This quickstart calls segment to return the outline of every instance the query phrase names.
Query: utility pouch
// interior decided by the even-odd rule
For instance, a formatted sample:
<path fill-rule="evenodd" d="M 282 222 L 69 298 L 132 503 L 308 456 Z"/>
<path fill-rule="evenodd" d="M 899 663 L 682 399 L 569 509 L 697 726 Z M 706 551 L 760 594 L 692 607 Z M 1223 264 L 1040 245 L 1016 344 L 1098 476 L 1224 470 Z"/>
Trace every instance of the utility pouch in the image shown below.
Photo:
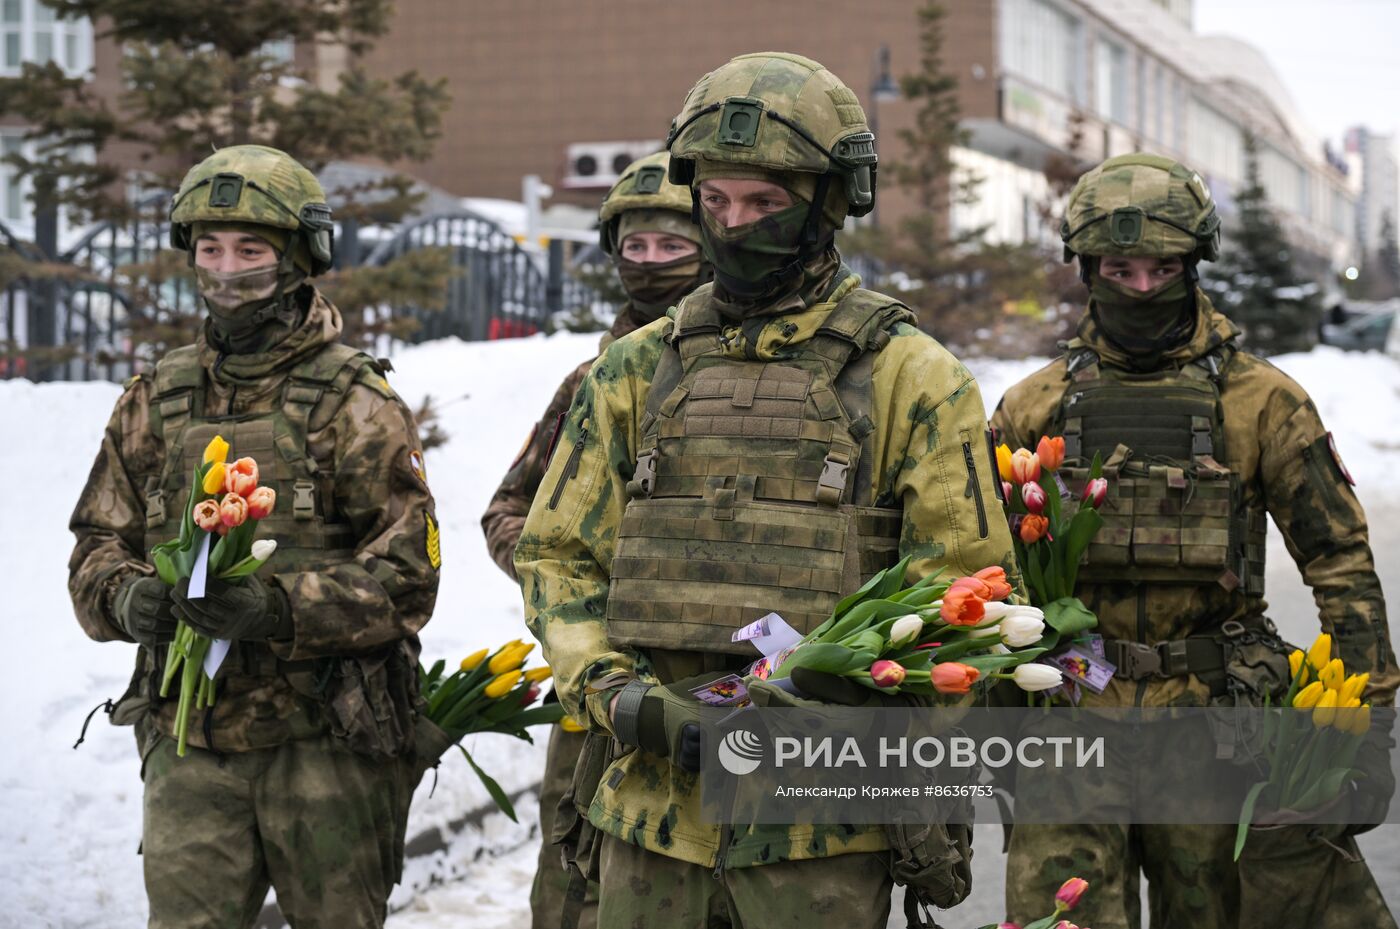
<path fill-rule="evenodd" d="M 578 872 L 587 880 L 597 880 L 602 836 L 588 821 L 587 813 L 612 757 L 611 746 L 613 740 L 608 734 L 589 731 L 586 735 L 571 784 L 560 797 L 552 825 L 551 843 L 560 848 L 562 861 L 571 873 Z"/>
<path fill-rule="evenodd" d="M 1264 755 L 1263 735 L 1258 714 L 1236 712 L 1252 707 L 1279 706 L 1292 683 L 1288 655 L 1293 650 L 1277 633 L 1271 621 L 1264 619 L 1260 627 L 1250 628 L 1237 621 L 1223 623 L 1216 638 L 1224 650 L 1224 692 L 1212 696 L 1209 718 L 1216 744 L 1216 759 L 1243 765 L 1253 764 Z"/>
<path fill-rule="evenodd" d="M 895 883 L 907 887 L 907 897 L 915 897 L 921 907 L 951 908 L 966 899 L 971 889 L 972 830 L 968 824 L 906 821 L 886 825 L 886 832 L 890 847 L 890 871 Z M 910 907 L 906 905 L 906 912 L 911 918 L 911 926 L 919 926 Z"/>
<path fill-rule="evenodd" d="M 415 745 L 416 709 L 418 685 L 416 667 L 408 659 L 408 645 L 401 642 L 389 649 L 369 656 L 337 659 L 326 697 L 325 712 L 332 734 L 343 741 L 350 750 L 370 758 L 389 758 L 399 756 Z"/>

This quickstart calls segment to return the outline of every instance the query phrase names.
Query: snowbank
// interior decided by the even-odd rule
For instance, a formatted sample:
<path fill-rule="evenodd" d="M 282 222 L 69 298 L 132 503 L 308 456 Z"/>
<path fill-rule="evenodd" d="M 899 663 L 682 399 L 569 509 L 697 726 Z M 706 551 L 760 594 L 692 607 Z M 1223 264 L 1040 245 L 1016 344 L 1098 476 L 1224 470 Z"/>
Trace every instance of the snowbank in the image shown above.
<path fill-rule="evenodd" d="M 73 542 L 65 526 L 120 388 L 106 383 L 35 385 L 21 381 L 0 383 L 0 483 L 9 493 L 0 545 L 7 595 L 6 626 L 16 659 L 0 678 L 7 763 L 0 786 L 0 872 L 8 876 L 0 921 L 16 925 L 135 927 L 145 922 L 140 862 L 141 785 L 130 731 L 109 727 L 99 715 L 79 752 L 70 750 L 85 713 L 104 698 L 120 694 L 130 676 L 133 646 L 89 642 L 73 619 L 66 591 L 66 561 Z M 390 383 L 414 406 L 428 393 L 436 399 L 449 443 L 427 454 L 427 467 L 443 530 L 443 578 L 437 614 L 424 636 L 425 659 L 452 658 L 523 634 L 518 590 L 488 559 L 478 517 L 564 373 L 596 349 L 597 336 L 563 334 L 494 343 L 435 342 L 400 352 Z M 1400 422 L 1400 364 L 1382 355 L 1320 350 L 1275 361 L 1313 395 L 1369 505 L 1400 500 L 1390 478 L 1400 467 L 1400 438 L 1385 429 Z M 504 857 L 486 885 L 475 882 L 409 907 L 393 924 L 427 926 L 449 917 L 449 900 L 477 914 L 452 920 L 457 927 L 507 925 L 523 903 L 532 871 L 533 850 L 521 850 Z M 497 816 L 434 856 L 413 863 L 393 903 L 407 904 L 418 886 L 464 874 L 480 852 L 518 845 L 535 811 L 528 797 L 520 803 L 521 828 Z M 432 798 L 425 783 L 416 801 L 409 834 L 444 825 L 489 802 L 470 770 L 449 755 Z M 481 736 L 471 748 L 507 791 L 522 789 L 537 779 L 544 748 L 497 736 Z M 1034 360 L 973 362 L 989 411 L 1007 387 L 1045 362 Z"/>

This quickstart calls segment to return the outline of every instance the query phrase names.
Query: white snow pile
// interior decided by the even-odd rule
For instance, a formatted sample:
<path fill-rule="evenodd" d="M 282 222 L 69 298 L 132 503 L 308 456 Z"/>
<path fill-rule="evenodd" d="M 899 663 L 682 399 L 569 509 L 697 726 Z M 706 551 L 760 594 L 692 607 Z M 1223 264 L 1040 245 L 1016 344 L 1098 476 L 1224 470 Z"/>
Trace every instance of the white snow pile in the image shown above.
<path fill-rule="evenodd" d="M 134 646 L 89 641 L 74 620 L 66 589 L 66 564 L 73 542 L 66 526 L 120 387 L 108 383 L 39 385 L 0 381 L 0 485 L 6 492 L 0 562 L 5 566 L 6 624 L 12 662 L 0 681 L 6 763 L 0 784 L 0 873 L 7 875 L 0 923 L 11 925 L 134 927 L 145 923 L 145 902 L 137 848 L 141 827 L 141 787 L 131 731 L 109 727 L 99 712 L 80 750 L 70 748 L 90 708 L 122 692 L 130 676 Z M 427 455 L 428 477 L 437 498 L 444 562 L 437 612 L 424 637 L 424 658 L 455 660 L 475 649 L 524 635 L 518 590 L 489 560 L 478 522 L 486 503 L 564 374 L 596 350 L 597 336 L 565 334 L 493 343 L 436 342 L 401 351 L 389 380 L 412 406 L 431 393 L 450 441 Z M 446 850 L 412 861 L 392 904 L 407 908 L 390 922 L 400 928 L 450 925 L 465 928 L 516 924 L 525 910 L 534 852 L 524 844 L 536 807 L 527 796 L 519 804 L 522 826 L 495 815 L 449 842 Z M 1400 499 L 1393 476 L 1400 470 L 1400 364 L 1382 355 L 1322 350 L 1276 360 L 1312 394 L 1367 502 Z M 454 754 L 445 757 L 434 796 L 421 786 L 410 825 L 410 836 L 446 826 L 490 802 L 469 768 Z M 469 745 L 479 763 L 513 793 L 538 780 L 544 749 L 501 736 L 480 736 Z M 1033 359 L 1016 362 L 973 362 L 989 412 L 1007 387 L 1045 362 Z M 426 896 L 418 890 L 470 874 L 479 878 Z M 502 852 L 486 883 L 479 879 L 482 860 Z"/>

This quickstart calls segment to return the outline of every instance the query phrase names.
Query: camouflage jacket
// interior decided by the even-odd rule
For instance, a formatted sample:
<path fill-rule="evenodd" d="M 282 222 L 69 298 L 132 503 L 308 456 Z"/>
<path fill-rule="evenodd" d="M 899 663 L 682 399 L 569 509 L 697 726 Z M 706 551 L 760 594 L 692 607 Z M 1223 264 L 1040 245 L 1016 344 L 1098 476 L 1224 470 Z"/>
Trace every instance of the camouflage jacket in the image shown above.
<path fill-rule="evenodd" d="M 434 505 L 423 474 L 420 446 L 412 415 L 374 366 L 365 365 L 344 395 L 330 391 L 315 407 L 309 420 L 308 449 L 318 466 L 334 474 L 335 508 L 354 534 L 354 557 L 318 571 L 278 570 L 277 555 L 263 570 L 262 579 L 283 589 L 290 602 L 294 636 L 269 645 L 277 660 L 294 662 L 371 653 L 405 641 L 417 652 L 417 633 L 431 617 L 439 578 Z M 152 378 L 142 375 L 130 379 L 115 408 L 90 475 L 69 524 L 77 543 L 70 559 L 69 590 L 83 631 L 96 641 L 129 640 L 113 621 L 112 600 L 122 581 L 133 574 L 154 574 L 145 550 L 147 479 L 161 472 L 165 454 L 164 440 L 151 424 Z M 202 335 L 196 349 L 206 374 L 205 415 L 257 415 L 278 401 L 289 367 L 337 342 L 342 321 L 336 308 L 316 293 L 304 324 L 264 354 L 220 356 Z M 208 732 L 218 750 L 250 750 L 324 732 L 325 721 L 303 687 L 300 695 L 285 673 L 246 675 L 236 648 L 219 675 L 219 696 Z M 125 720 L 148 711 L 158 730 L 173 733 L 175 693 L 163 701 L 151 690 L 150 677 L 160 660 L 141 649 Z M 190 743 L 207 748 L 206 727 L 197 716 L 190 724 Z M 267 657 L 269 647 L 258 645 L 255 650 Z"/>
<path fill-rule="evenodd" d="M 1240 475 L 1247 507 L 1267 509 L 1316 599 L 1322 629 L 1330 634 L 1349 671 L 1372 673 L 1367 697 L 1378 705 L 1391 703 L 1400 677 L 1388 634 L 1383 597 L 1368 543 L 1365 515 L 1333 453 L 1327 450 L 1327 434 L 1316 408 L 1303 389 L 1266 361 L 1241 350 L 1229 362 L 1221 389 L 1226 466 Z M 1218 587 L 1080 583 L 1077 595 L 1099 616 L 1099 632 L 1107 637 L 1154 643 L 1214 632 L 1223 622 L 1261 617 L 1268 609 L 1264 598 Z M 1052 427 L 1068 381 L 1067 354 L 1017 384 L 1006 393 L 991 421 L 1002 443 L 1031 448 Z M 1103 695 L 1084 694 L 1086 704 L 1196 705 L 1205 702 L 1210 690 L 1192 675 L 1136 681 L 1115 679 Z M 1179 366 L 1235 339 L 1239 332 L 1197 289 L 1200 314 L 1192 339 L 1164 361 Z M 1102 364 L 1124 366 L 1125 356 L 1102 336 L 1087 313 L 1069 351 L 1086 345 L 1099 353 Z"/>
<path fill-rule="evenodd" d="M 495 492 L 480 521 L 492 559 L 513 580 L 517 579 L 513 559 L 514 551 L 531 504 L 543 478 L 554 443 L 554 438 L 568 411 L 579 385 L 597 357 L 581 362 L 561 383 L 542 416 L 532 428 L 523 446 Z M 600 352 L 617 339 L 637 329 L 641 324 L 629 306 L 624 306 L 618 313 L 613 325 L 600 341 Z"/>
<path fill-rule="evenodd" d="M 633 477 L 646 401 L 663 349 L 667 321 L 660 320 L 608 346 L 580 386 L 558 442 L 572 453 L 555 455 L 541 484 L 552 493 L 541 494 L 526 521 L 516 553 L 528 626 L 542 644 L 565 709 L 596 732 L 612 732 L 606 704 L 613 693 L 590 686 L 630 678 L 666 683 L 735 664 L 733 655 L 616 647 L 610 642 L 605 613 L 617 535 L 628 500 L 626 484 Z M 871 499 L 884 499 L 903 509 L 900 552 L 913 555 L 916 577 L 944 566 L 957 575 L 1000 564 L 1015 572 L 1011 541 L 1004 521 L 983 517 L 1000 512 L 985 444 L 985 411 L 977 385 L 967 369 L 929 336 L 901 322 L 873 362 L 874 459 Z M 588 818 L 603 831 L 656 852 L 711 868 L 719 862 L 720 827 L 701 820 L 697 778 L 652 755 L 634 750 L 614 762 L 593 800 Z M 887 849 L 883 828 L 810 826 L 736 826 L 722 863 L 728 868 Z M 725 329 L 721 343 L 727 358 L 773 361 L 812 337 L 842 297 L 859 285 L 852 275 L 822 301 Z M 963 443 L 972 444 L 981 492 L 975 500 L 969 491 Z M 713 301 L 712 285 L 704 285 L 686 301 Z"/>

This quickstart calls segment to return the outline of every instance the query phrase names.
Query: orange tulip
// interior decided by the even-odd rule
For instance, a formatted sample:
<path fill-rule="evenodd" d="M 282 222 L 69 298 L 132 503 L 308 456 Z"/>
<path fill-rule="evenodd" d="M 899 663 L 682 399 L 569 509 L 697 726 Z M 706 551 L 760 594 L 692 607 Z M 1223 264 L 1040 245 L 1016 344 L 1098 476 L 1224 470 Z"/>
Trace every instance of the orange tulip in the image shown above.
<path fill-rule="evenodd" d="M 196 504 L 193 510 L 192 516 L 195 523 L 198 527 L 208 532 L 217 531 L 222 524 L 219 504 L 210 498 Z"/>
<path fill-rule="evenodd" d="M 1053 471 L 1058 469 L 1064 460 L 1065 452 L 1065 442 L 1063 437 L 1059 436 L 1053 437 L 1043 436 L 1037 445 L 1036 454 L 1043 468 Z"/>
<path fill-rule="evenodd" d="M 1019 448 L 1012 453 L 1011 460 L 1012 480 L 1017 484 L 1024 484 L 1038 481 L 1041 470 L 1041 463 L 1036 455 L 1023 448 Z"/>
<path fill-rule="evenodd" d="M 930 671 L 930 681 L 938 692 L 946 694 L 967 694 L 972 684 L 976 682 L 980 675 L 979 670 L 967 665 L 951 661 L 933 665 Z"/>
<path fill-rule="evenodd" d="M 276 492 L 269 486 L 257 486 L 247 496 L 249 515 L 252 519 L 259 520 L 269 516 L 274 508 L 276 500 Z"/>
<path fill-rule="evenodd" d="M 219 504 L 219 512 L 222 523 L 229 528 L 235 528 L 243 524 L 248 516 L 248 503 L 243 497 L 236 493 L 227 493 Z"/>
<path fill-rule="evenodd" d="M 974 575 L 955 579 L 950 585 L 950 590 L 955 588 L 968 590 L 975 596 L 985 601 L 993 599 L 991 586 L 985 581 Z"/>
<path fill-rule="evenodd" d="M 944 596 L 940 610 L 941 619 L 949 624 L 966 626 L 975 625 L 984 617 L 984 601 L 966 587 L 951 587 Z"/>
<path fill-rule="evenodd" d="M 259 474 L 257 465 L 254 459 L 245 457 L 237 460 L 226 468 L 224 489 L 228 492 L 247 497 L 258 485 Z"/>
<path fill-rule="evenodd" d="M 1012 588 L 1008 581 L 1004 568 L 997 566 L 991 566 L 978 571 L 973 575 L 988 585 L 991 591 L 989 596 L 984 599 L 992 600 L 1002 600 L 1011 594 Z"/>
<path fill-rule="evenodd" d="M 1031 544 L 1045 537 L 1048 531 L 1049 522 L 1046 517 L 1034 514 L 1028 514 L 1023 517 L 1020 525 L 1019 536 L 1022 542 L 1026 544 Z"/>

